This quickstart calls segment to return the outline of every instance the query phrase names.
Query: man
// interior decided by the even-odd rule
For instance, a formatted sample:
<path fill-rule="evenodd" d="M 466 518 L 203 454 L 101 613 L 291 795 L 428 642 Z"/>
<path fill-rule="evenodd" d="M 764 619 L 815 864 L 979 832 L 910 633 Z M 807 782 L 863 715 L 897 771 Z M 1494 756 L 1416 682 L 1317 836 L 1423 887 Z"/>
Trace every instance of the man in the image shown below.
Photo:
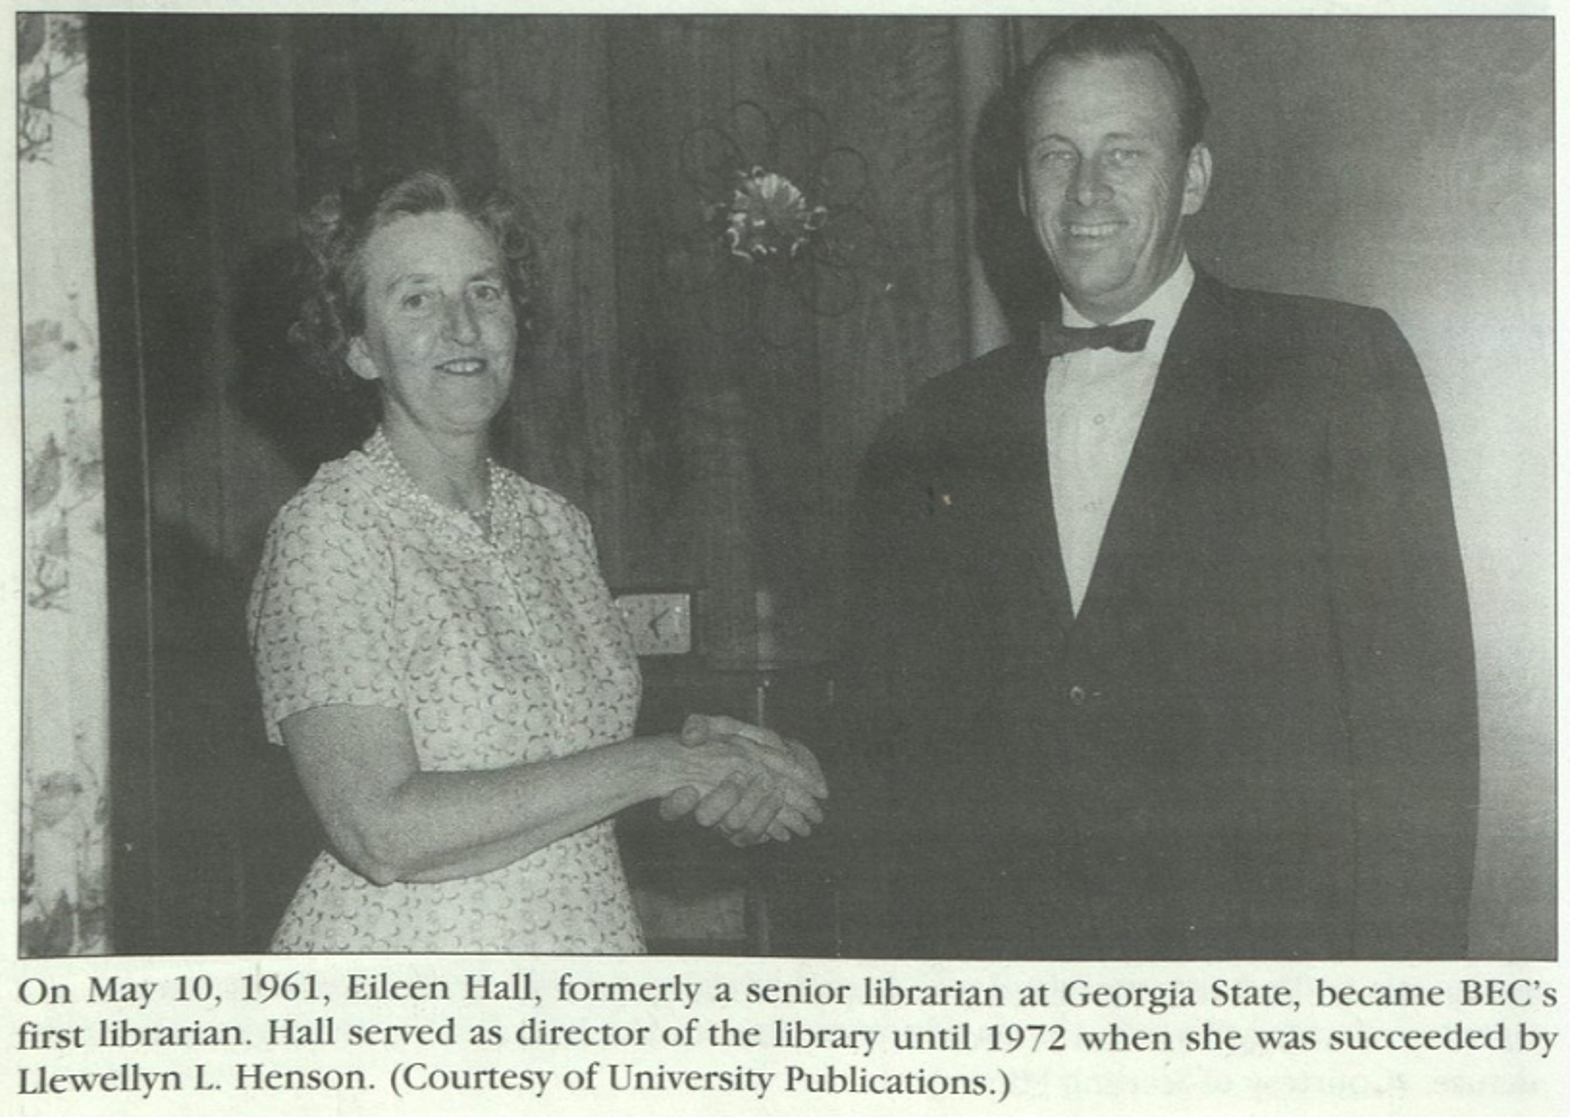
<path fill-rule="evenodd" d="M 1476 702 L 1468 611 L 1437 421 L 1414 356 L 1389 318 L 1376 310 L 1229 288 L 1192 268 L 1184 249 L 1184 222 L 1203 206 L 1212 176 L 1203 93 L 1186 52 L 1162 27 L 1144 19 L 1081 20 L 1046 48 L 1023 82 L 1021 202 L 1062 286 L 1038 339 L 991 353 L 925 385 L 868 455 L 858 509 L 843 706 L 851 761 L 831 777 L 847 842 L 843 897 L 848 951 L 891 956 L 1038 958 L 1453 957 L 1464 955 L 1477 796 Z"/>

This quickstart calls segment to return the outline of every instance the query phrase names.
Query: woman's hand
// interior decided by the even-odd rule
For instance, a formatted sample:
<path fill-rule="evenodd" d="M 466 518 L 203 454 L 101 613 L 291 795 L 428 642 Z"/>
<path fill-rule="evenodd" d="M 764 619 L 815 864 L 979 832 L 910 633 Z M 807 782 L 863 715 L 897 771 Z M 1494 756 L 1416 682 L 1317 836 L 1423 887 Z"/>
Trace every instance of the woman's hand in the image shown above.
<path fill-rule="evenodd" d="M 690 715 L 679 737 L 687 749 L 718 745 L 741 749 L 762 766 L 736 766 L 716 786 L 704 792 L 694 785 L 685 785 L 663 798 L 659 813 L 668 820 L 692 813 L 700 826 L 718 826 L 734 845 L 744 846 L 770 839 L 787 842 L 793 834 L 806 837 L 823 816 L 818 800 L 827 796 L 827 787 L 815 756 L 804 746 L 763 728 L 728 717 Z"/>
<path fill-rule="evenodd" d="M 285 718 L 279 726 L 306 791 L 340 860 L 375 883 L 439 881 L 474 875 L 505 865 L 642 801 L 684 794 L 689 786 L 706 825 L 718 825 L 738 843 L 806 833 L 823 817 L 817 802 L 827 791 L 812 755 L 773 734 L 731 719 L 690 719 L 683 733 L 629 739 L 561 757 L 487 770 L 438 771 L 421 769 L 408 718 L 397 709 L 339 705 L 312 708 Z"/>

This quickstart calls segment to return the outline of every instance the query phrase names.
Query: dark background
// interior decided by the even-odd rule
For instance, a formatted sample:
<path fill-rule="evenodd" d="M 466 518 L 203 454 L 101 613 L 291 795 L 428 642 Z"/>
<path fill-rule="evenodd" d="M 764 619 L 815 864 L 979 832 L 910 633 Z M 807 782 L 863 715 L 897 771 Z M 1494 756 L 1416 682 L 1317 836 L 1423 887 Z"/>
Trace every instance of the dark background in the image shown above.
<path fill-rule="evenodd" d="M 1001 127 L 986 92 L 1055 28 L 1056 19 L 692 17 L 91 16 L 89 20 L 111 555 L 116 946 L 126 952 L 258 950 L 319 839 L 282 754 L 264 744 L 244 640 L 243 605 L 267 522 L 319 462 L 354 446 L 364 427 L 352 405 L 303 377 L 281 340 L 293 306 L 290 246 L 295 215 L 325 188 L 384 167 L 432 163 L 499 179 L 527 201 L 539 233 L 548 314 L 497 441 L 506 464 L 567 495 L 591 516 L 610 585 L 697 590 L 700 656 L 649 666 L 651 718 L 721 705 L 771 722 L 811 738 L 831 690 L 841 541 L 855 465 L 879 423 L 923 380 L 1006 338 L 1002 323 L 1050 297 L 1016 216 L 1009 168 L 970 156 L 971 126 Z M 1384 305 L 1404 327 L 1429 375 L 1449 449 L 1477 632 L 1484 738 L 1484 795 L 1472 939 L 1478 956 L 1543 957 L 1554 953 L 1552 21 L 1544 19 L 1169 19 L 1194 55 L 1214 106 L 1215 187 L 1192 235 L 1196 263 L 1231 282 Z M 865 185 L 835 179 L 837 215 L 865 219 L 840 271 L 813 260 L 770 274 L 714 255 L 685 144 L 703 127 L 726 129 L 748 161 L 778 165 L 807 181 L 829 147 L 853 148 Z M 792 913 L 833 916 L 816 882 L 795 879 L 789 852 L 712 858 L 701 871 L 746 894 L 748 936 L 732 948 L 832 950 L 832 935 L 792 939 Z M 659 852 L 646 829 L 631 829 L 628 856 L 696 872 L 693 849 Z M 1004 311 L 994 314 L 967 261 L 978 246 Z M 773 891 L 774 936 L 757 934 L 756 896 Z M 771 138 L 737 103 L 755 103 L 783 133 Z M 824 139 L 797 144 L 787 123 L 810 120 Z"/>

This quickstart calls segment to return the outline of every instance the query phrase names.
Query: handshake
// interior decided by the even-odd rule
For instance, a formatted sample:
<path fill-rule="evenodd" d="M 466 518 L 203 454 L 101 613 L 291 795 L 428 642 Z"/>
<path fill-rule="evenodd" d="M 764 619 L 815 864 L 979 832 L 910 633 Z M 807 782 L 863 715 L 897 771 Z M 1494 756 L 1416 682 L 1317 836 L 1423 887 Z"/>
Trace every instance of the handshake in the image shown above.
<path fill-rule="evenodd" d="M 672 821 L 691 814 L 702 827 L 717 827 L 737 847 L 769 840 L 788 841 L 793 835 L 805 837 L 824 817 L 820 802 L 828 793 L 823 774 L 810 749 L 766 729 L 723 716 L 689 715 L 676 739 L 674 787 L 661 798 L 660 817 Z"/>

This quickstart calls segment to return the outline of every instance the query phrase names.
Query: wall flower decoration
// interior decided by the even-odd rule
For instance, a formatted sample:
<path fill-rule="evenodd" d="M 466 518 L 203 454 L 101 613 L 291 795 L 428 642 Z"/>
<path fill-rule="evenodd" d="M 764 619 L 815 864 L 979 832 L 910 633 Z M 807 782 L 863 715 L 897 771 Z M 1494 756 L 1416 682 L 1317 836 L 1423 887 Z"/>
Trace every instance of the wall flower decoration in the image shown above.
<path fill-rule="evenodd" d="M 870 183 L 866 158 L 852 147 L 831 144 L 828 118 L 812 107 L 797 108 L 776 121 L 761 105 L 746 100 L 733 106 L 722 125 L 706 125 L 687 133 L 680 152 L 682 174 L 696 195 L 692 226 L 683 231 L 670 261 L 674 283 L 695 300 L 701 321 L 712 331 L 726 335 L 751 334 L 772 348 L 786 348 L 810 337 L 813 316 L 841 316 L 858 305 L 882 250 L 877 229 L 861 205 Z"/>
<path fill-rule="evenodd" d="M 828 208 L 820 204 L 809 206 L 803 192 L 784 175 L 756 166 L 738 174 L 739 183 L 729 203 L 707 205 L 710 218 L 724 223 L 723 238 L 733 255 L 749 262 L 766 263 L 794 260 L 811 242 L 813 235 L 822 228 L 828 216 Z"/>

